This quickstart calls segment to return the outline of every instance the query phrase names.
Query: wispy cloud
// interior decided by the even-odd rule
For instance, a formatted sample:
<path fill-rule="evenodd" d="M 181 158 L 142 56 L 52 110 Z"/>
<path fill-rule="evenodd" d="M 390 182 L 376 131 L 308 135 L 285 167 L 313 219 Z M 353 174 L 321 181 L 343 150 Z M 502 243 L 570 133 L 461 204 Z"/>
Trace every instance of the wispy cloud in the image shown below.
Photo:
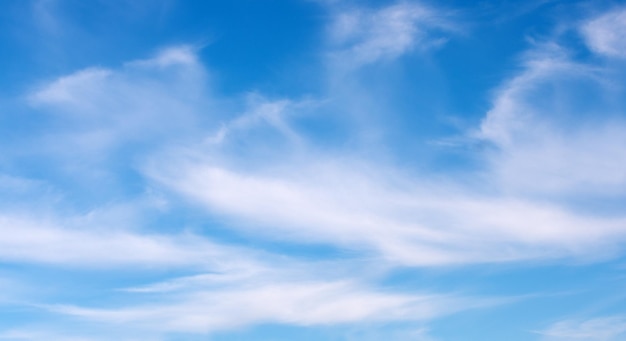
<path fill-rule="evenodd" d="M 152 285 L 166 290 L 151 290 L 143 291 L 147 296 L 144 303 L 126 307 L 101 309 L 59 305 L 48 307 L 51 311 L 84 319 L 120 325 L 132 325 L 134 329 L 161 332 L 210 333 L 216 331 L 264 323 L 279 323 L 306 326 L 348 324 L 365 321 L 370 323 L 390 321 L 424 321 L 463 310 L 494 304 L 494 300 L 461 297 L 452 295 L 393 293 L 371 288 L 350 280 L 314 279 L 291 277 L 290 273 L 279 270 L 271 270 L 242 278 L 219 280 L 210 275 L 203 275 L 180 279 L 173 287 L 172 282 Z"/>
<path fill-rule="evenodd" d="M 329 30 L 330 43 L 332 47 L 330 53 L 331 61 L 341 68 L 351 69 L 380 61 L 389 61 L 414 50 L 426 49 L 443 43 L 446 39 L 444 32 L 455 30 L 449 15 L 438 10 L 416 2 L 399 2 L 399 3 L 375 9 L 371 9 L 337 5 L 331 7 L 334 12 L 334 21 Z"/>
<path fill-rule="evenodd" d="M 48 264 L 64 266 L 101 267 L 137 266 L 151 268 L 157 266 L 166 267 L 186 267 L 215 268 L 218 272 L 220 268 L 234 266 L 242 259 L 236 255 L 242 251 L 229 250 L 223 246 L 212 243 L 204 238 L 190 234 L 172 235 L 144 234 L 116 229 L 115 227 L 86 225 L 79 219 L 67 219 L 61 223 L 43 219 L 36 219 L 2 215 L 0 219 L 0 259 L 11 262 Z"/>
<path fill-rule="evenodd" d="M 246 96 L 248 110 L 232 121 L 223 122 L 215 134 L 206 140 L 211 144 L 222 144 L 230 135 L 237 134 L 250 134 L 252 130 L 257 129 L 265 124 L 273 128 L 286 139 L 289 143 L 296 144 L 300 143 L 301 138 L 288 123 L 287 119 L 288 114 L 307 104 L 306 102 L 296 102 L 285 99 L 272 101 L 265 98 L 261 95 L 256 93 L 251 93 Z"/>
<path fill-rule="evenodd" d="M 41 138 L 45 140 L 54 140 L 54 143 L 43 142 L 56 150 L 52 153 L 59 154 L 69 145 L 73 145 L 72 153 L 83 151 L 82 158 L 92 157 L 96 151 L 103 157 L 112 149 L 121 145 L 148 143 L 157 144 L 191 134 L 199 123 L 198 111 L 211 110 L 211 100 L 205 68 L 198 64 L 193 49 L 187 45 L 165 49 L 150 59 L 129 62 L 118 70 L 99 68 L 88 68 L 60 78 L 42 86 L 31 94 L 28 98 L 32 106 L 51 115 L 55 115 L 56 120 L 64 123 L 67 129 L 60 129 Z M 39 151 L 50 152 L 50 149 L 38 148 Z"/>
<path fill-rule="evenodd" d="M 492 107 L 483 120 L 477 136 L 495 144 L 499 149 L 489 156 L 494 176 L 506 190 L 524 194 L 558 195 L 580 193 L 606 194 L 613 195 L 623 194 L 626 189 L 626 174 L 622 166 L 626 154 L 621 146 L 626 142 L 626 135 L 622 134 L 626 126 L 624 119 L 615 114 L 614 100 L 607 97 L 606 85 L 600 81 L 602 72 L 609 72 L 597 65 L 573 61 L 568 50 L 553 41 L 534 46 L 526 55 L 523 61 L 523 71 L 503 84 L 495 97 Z M 582 105 L 578 97 L 582 91 L 590 93 L 605 93 L 604 97 Z"/>
<path fill-rule="evenodd" d="M 235 171 L 205 162 L 188 162 L 178 160 L 166 162 L 177 166 L 161 170 L 157 168 L 150 171 L 158 181 L 200 202 L 212 211 L 227 215 L 234 219 L 234 227 L 246 228 L 270 238 L 293 239 L 302 242 L 316 241 L 365 250 L 374 250 L 390 260 L 404 264 L 423 265 L 492 262 L 586 254 L 585 249 L 596 252 L 612 241 L 623 238 L 625 220 L 584 217 L 558 207 L 511 198 L 483 196 L 441 184 L 426 184 L 410 178 L 402 178 L 392 172 L 367 175 L 366 169 L 377 171 L 375 166 L 366 164 L 361 168 L 348 166 L 340 162 L 327 165 L 311 163 L 289 168 L 273 175 L 266 175 Z M 382 180 L 392 177 L 394 181 Z"/>
<path fill-rule="evenodd" d="M 434 307 L 424 298 L 420 305 L 415 303 L 420 299 L 400 296 L 358 292 L 352 287 L 346 287 L 332 283 L 303 283 L 286 285 L 276 284 L 268 286 L 258 285 L 247 290 L 237 290 L 229 291 L 213 290 L 192 295 L 178 303 L 163 306 L 153 305 L 115 310 L 103 310 L 63 306 L 54 308 L 58 312 L 84 318 L 112 323 L 131 323 L 136 326 L 170 332 L 185 332 L 204 333 L 222 329 L 230 329 L 238 326 L 262 323 L 282 323 L 298 325 L 321 325 L 385 319 L 393 320 L 409 318 L 414 319 L 421 319 L 435 315 Z M 245 306 L 245 310 L 240 309 Z"/>
<path fill-rule="evenodd" d="M 582 25 L 580 30 L 587 44 L 592 51 L 601 55 L 614 58 L 626 58 L 626 9 L 622 7 L 617 8 L 589 20 Z"/>
<path fill-rule="evenodd" d="M 626 318 L 623 316 L 611 316 L 607 317 L 602 317 L 584 320 L 566 320 L 558 322 L 554 324 L 545 330 L 537 332 L 544 336 L 544 340 L 556 341 L 561 340 L 610 341 L 622 340 L 626 334 Z"/>

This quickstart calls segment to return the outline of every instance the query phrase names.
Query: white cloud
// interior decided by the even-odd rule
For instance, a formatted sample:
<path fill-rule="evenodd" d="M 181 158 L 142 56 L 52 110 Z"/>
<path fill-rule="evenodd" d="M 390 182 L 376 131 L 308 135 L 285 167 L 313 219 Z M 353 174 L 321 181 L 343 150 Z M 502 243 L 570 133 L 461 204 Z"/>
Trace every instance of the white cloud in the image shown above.
<path fill-rule="evenodd" d="M 585 22 L 580 29 L 585 40 L 590 49 L 594 52 L 608 57 L 621 58 L 626 58 L 626 8 L 617 8 Z"/>
<path fill-rule="evenodd" d="M 624 108 L 616 108 L 610 99 L 603 99 L 612 94 L 600 80 L 602 70 L 596 66 L 572 62 L 564 49 L 553 44 L 539 45 L 527 55 L 522 72 L 506 82 L 499 90 L 491 108 L 483 120 L 477 136 L 494 144 L 498 148 L 488 156 L 493 176 L 506 191 L 521 194 L 561 195 L 565 194 L 626 195 L 626 171 L 623 166 L 626 161 L 626 152 L 622 147 L 626 141 L 626 122 L 620 112 Z M 602 97 L 582 99 L 581 93 L 603 93 Z"/>
<path fill-rule="evenodd" d="M 84 101 L 85 97 L 93 96 L 93 92 L 102 92 L 99 85 L 108 78 L 112 73 L 108 70 L 97 68 L 92 68 L 79 71 L 71 75 L 62 77 L 35 93 L 30 99 L 35 103 L 40 103 L 57 104 L 66 103 L 75 104 Z"/>
<path fill-rule="evenodd" d="M 581 216 L 554 205 L 498 196 L 477 195 L 460 188 L 454 189 L 449 185 L 423 182 L 392 172 L 385 173 L 377 166 L 361 164 L 363 168 L 348 166 L 349 162 L 309 163 L 294 165 L 273 165 L 270 173 L 231 170 L 209 161 L 192 161 L 174 158 L 165 162 L 168 166 L 160 165 L 148 170 L 158 181 L 206 206 L 211 212 L 232 217 L 233 227 L 247 229 L 269 238 L 294 240 L 305 243 L 314 241 L 334 244 L 346 248 L 375 251 L 393 262 L 416 265 L 454 264 L 478 262 L 493 262 L 574 255 L 598 252 L 600 246 L 612 245 L 626 237 L 626 219 L 616 219 Z"/>
<path fill-rule="evenodd" d="M 250 133 L 250 130 L 266 124 L 276 130 L 289 140 L 290 143 L 299 143 L 301 138 L 289 125 L 285 118 L 287 113 L 299 107 L 303 104 L 284 99 L 275 101 L 269 100 L 258 94 L 254 93 L 248 95 L 246 99 L 248 110 L 240 116 L 232 121 L 228 122 L 223 122 L 219 130 L 212 136 L 206 140 L 211 144 L 221 144 L 232 134 Z"/>
<path fill-rule="evenodd" d="M 614 341 L 623 340 L 626 335 L 626 318 L 623 316 L 610 316 L 590 319 L 586 320 L 568 320 L 557 322 L 545 330 L 538 333 L 544 336 L 543 340 L 550 341 L 566 341 L 573 340 L 596 341 Z"/>
<path fill-rule="evenodd" d="M 153 58 L 128 62 L 119 70 L 96 67 L 80 70 L 70 75 L 64 76 L 44 85 L 29 96 L 30 103 L 36 106 L 43 106 L 47 105 L 62 106 L 63 111 L 81 115 L 107 114 L 108 116 L 123 115 L 128 119 L 130 115 L 137 115 L 136 106 L 145 105 L 152 101 L 163 103 L 170 101 L 179 101 L 184 94 L 181 90 L 192 90 L 192 94 L 202 91 L 203 82 L 207 71 L 198 63 L 194 49 L 190 46 L 182 45 L 161 50 Z M 119 107 L 113 107 L 109 97 L 116 97 L 124 100 Z M 177 84 L 158 84 L 160 80 L 167 80 L 168 76 L 178 80 Z M 159 114 L 158 106 L 153 106 L 153 115 Z M 164 92 L 170 94 L 167 98 L 163 97 Z M 173 70 L 173 74 L 167 72 Z"/>
<path fill-rule="evenodd" d="M 480 125 L 478 136 L 492 141 L 502 146 L 507 146 L 520 134 L 524 134 L 529 126 L 532 126 L 532 121 L 537 119 L 530 97 L 538 92 L 537 88 L 555 79 L 564 79 L 563 75 L 579 76 L 588 70 L 582 65 L 578 65 L 569 61 L 566 52 L 562 47 L 552 44 L 538 46 L 536 51 L 527 52 L 523 62 L 524 71 L 506 82 L 498 90 L 491 109 L 487 113 Z"/>
<path fill-rule="evenodd" d="M 265 323 L 276 323 L 306 326 L 348 324 L 367 321 L 384 322 L 401 320 L 422 321 L 463 310 L 482 307 L 498 303 L 492 300 L 437 294 L 393 293 L 378 289 L 367 284 L 365 271 L 347 276 L 343 268 L 353 268 L 354 264 L 343 262 L 318 263 L 267 255 L 241 248 L 230 247 L 213 243 L 202 237 L 191 235 L 157 235 L 80 225 L 83 219 L 67 220 L 62 228 L 47 221 L 5 216 L 0 217 L 0 259 L 5 262 L 25 264 L 32 263 L 54 266 L 91 269 L 133 269 L 139 271 L 176 268 L 194 272 L 200 270 L 197 274 L 136 287 L 102 291 L 101 295 L 113 298 L 120 296 L 128 303 L 112 309 L 110 304 L 102 304 L 107 308 L 88 308 L 68 304 L 30 303 L 30 295 L 21 295 L 19 304 L 41 309 L 62 316 L 69 316 L 93 323 L 89 330 L 99 330 L 110 324 L 117 325 L 115 338 L 131 340 L 132 335 L 154 335 L 160 337 L 171 332 L 206 333 Z M 35 340 L 43 333 L 40 328 L 18 329 L 1 332 L 0 339 Z M 59 328 L 46 331 L 51 339 L 92 340 L 77 330 L 73 336 L 55 332 Z M 56 327 L 75 325 L 70 321 L 62 320 Z M 44 301 L 58 301 L 52 297 Z"/>
<path fill-rule="evenodd" d="M 586 215 L 568 208 L 564 201 L 554 200 L 549 196 L 574 193 L 578 191 L 600 195 L 625 193 L 626 176 L 622 166 L 626 156 L 621 146 L 626 140 L 620 125 L 610 121 L 591 124 L 577 117 L 585 113 L 569 112 L 578 105 L 562 106 L 563 95 L 575 97 L 569 85 L 580 83 L 584 87 L 601 87 L 594 67 L 571 62 L 564 49 L 555 44 L 544 44 L 529 52 L 525 59 L 524 72 L 505 82 L 475 136 L 493 143 L 498 149 L 487 154 L 487 177 L 473 172 L 466 175 L 487 189 L 480 189 L 440 174 L 436 180 L 424 174 L 402 173 L 390 166 L 339 152 L 335 155 L 317 152 L 314 146 L 305 144 L 296 151 L 287 151 L 278 143 L 262 141 L 268 147 L 275 145 L 276 155 L 267 159 L 232 154 L 227 143 L 212 149 L 195 146 L 155 156 L 145 168 L 146 172 L 159 183 L 203 205 L 213 214 L 229 217 L 232 227 L 273 239 L 324 243 L 379 255 L 393 264 L 430 265 L 512 261 L 576 256 L 587 258 L 603 257 L 617 251 L 626 236 L 626 217 Z M 234 128 L 245 123 L 246 129 L 259 128 L 264 122 L 255 114 L 247 114 L 227 125 Z M 254 147 L 256 136 L 243 134 L 233 138 L 232 144 L 244 142 Z M 557 89 L 561 97 L 553 99 L 544 92 L 550 88 Z M 283 131 L 282 126 L 273 125 L 268 128 Z M 344 27 L 343 37 L 352 31 Z M 546 195 L 545 199 L 526 194 Z M 264 102 L 259 104 L 259 112 L 263 112 Z"/>
<path fill-rule="evenodd" d="M 80 219 L 73 221 L 66 219 L 64 223 L 3 215 L 0 218 L 0 259 L 7 262 L 36 263 L 65 266 L 102 267 L 139 266 L 145 268 L 165 267 L 163 268 L 186 267 L 213 268 L 218 271 L 252 265 L 242 259 L 244 252 L 213 243 L 201 237 L 189 234 L 172 235 L 145 234 L 120 230 L 106 226 L 83 226 Z"/>
<path fill-rule="evenodd" d="M 144 304 L 117 308 L 101 309 L 70 306 L 49 306 L 52 311 L 89 320 L 122 325 L 131 325 L 137 329 L 163 333 L 172 332 L 205 333 L 264 323 L 278 323 L 302 326 L 329 325 L 369 322 L 402 321 L 421 321 L 471 308 L 492 304 L 482 300 L 451 296 L 388 293 L 371 289 L 349 281 L 325 281 L 275 277 L 267 278 L 253 276 L 247 278 L 215 284 L 207 280 L 189 282 L 174 293 L 168 291 L 155 298 L 154 291 Z"/>
<path fill-rule="evenodd" d="M 342 68 L 350 69 L 379 61 L 392 60 L 415 49 L 422 49 L 439 44 L 445 40 L 443 37 L 437 37 L 437 31 L 450 31 L 453 26 L 443 13 L 418 3 L 401 2 L 396 4 L 378 9 L 354 8 L 346 10 L 342 8 L 336 12 L 334 21 L 329 30 L 330 41 L 333 47 L 331 54 L 332 60 Z"/>
<path fill-rule="evenodd" d="M 207 88 L 206 71 L 190 47 L 168 48 L 149 60 L 131 62 L 118 69 L 90 68 L 48 83 L 29 97 L 32 105 L 69 125 L 44 139 L 46 153 L 61 153 L 82 164 L 84 157 L 127 151 L 116 150 L 138 140 L 151 146 L 136 153 L 149 161 L 137 178 L 145 177 L 201 205 L 224 226 L 268 239 L 300 243 L 318 242 L 360 252 L 352 253 L 391 266 L 432 266 L 577 257 L 589 260 L 619 251 L 626 237 L 626 217 L 589 215 L 571 210 L 557 200 L 545 200 L 541 195 L 581 190 L 595 193 L 624 192 L 624 135 L 621 123 L 611 126 L 610 121 L 591 127 L 585 124 L 561 131 L 550 114 L 557 105 L 542 109 L 536 93 L 570 78 L 593 84 L 593 69 L 571 62 L 557 46 L 527 58 L 524 72 L 504 84 L 476 135 L 498 147 L 488 158 L 488 176 L 466 172 L 472 186 L 460 179 L 400 171 L 368 155 L 357 158 L 337 147 L 333 152 L 324 152 L 298 134 L 285 115 L 301 109 L 295 100 L 268 101 L 261 96 L 249 96 L 248 110 L 230 122 L 223 119 L 233 114 L 210 110 L 213 99 Z M 425 320 L 480 304 L 455 297 L 391 293 L 369 286 L 350 273 L 347 277 L 322 275 L 315 269 L 307 278 L 284 267 L 287 262 L 263 261 L 243 250 L 233 249 L 193 234 L 156 234 L 109 226 L 126 219 L 105 219 L 112 211 L 98 210 L 90 219 L 50 221 L 6 215 L 0 217 L 0 259 L 11 262 L 90 267 L 118 267 L 205 268 L 214 271 L 121 290 L 125 294 L 149 297 L 139 303 L 103 308 L 72 304 L 47 306 L 55 312 L 95 321 L 165 332 L 205 332 L 263 323 L 283 323 L 303 326 L 378 321 Z M 376 10 L 355 9 L 339 13 L 331 30 L 333 67 L 350 68 L 397 58 L 415 49 L 439 42 L 430 32 L 451 29 L 438 12 L 414 3 L 402 3 Z M 287 139 L 267 140 L 266 132 L 277 132 Z M 253 147 L 262 144 L 266 147 L 267 157 Z M 297 150 L 290 150 L 283 145 L 298 145 Z M 310 265 L 302 262 L 298 264 L 309 271 Z M 341 89 L 342 81 L 331 85 Z M 357 102 L 347 95 L 346 102 Z"/>
<path fill-rule="evenodd" d="M 136 67 L 143 67 L 150 68 L 157 67 L 162 68 L 179 66 L 193 68 L 197 68 L 196 72 L 203 73 L 202 69 L 197 58 L 196 49 L 188 45 L 182 45 L 180 46 L 170 47 L 162 50 L 153 58 L 145 60 L 134 61 L 126 64 L 127 66 Z"/>
<path fill-rule="evenodd" d="M 204 238 L 192 235 L 157 235 L 82 226 L 74 221 L 66 221 L 66 226 L 58 227 L 45 222 L 3 216 L 0 220 L 0 260 L 11 263 L 32 263 L 64 267 L 95 269 L 132 269 L 136 271 L 177 268 L 178 270 L 191 271 L 192 275 L 134 287 L 100 291 L 113 302 L 128 302 L 114 307 L 107 304 L 90 308 L 69 304 L 29 303 L 29 295 L 21 295 L 19 304 L 41 309 L 60 316 L 68 316 L 92 323 L 91 330 L 99 330 L 111 324 L 116 325 L 116 338 L 129 339 L 133 335 L 153 335 L 161 337 L 169 333 L 206 333 L 265 323 L 277 323 L 304 326 L 348 324 L 366 322 L 423 321 L 464 310 L 498 304 L 497 300 L 464 297 L 455 295 L 402 293 L 389 292 L 368 284 L 367 271 L 346 275 L 346 269 L 353 269 L 356 264 L 349 261 L 311 262 L 263 254 L 242 248 L 229 247 L 211 242 Z M 28 330 L 21 328 L 0 333 L 0 338 L 23 340 L 37 339 L 40 333 L 37 328 Z M 71 326 L 76 322 L 63 320 L 57 326 Z M 81 340 L 79 329 L 70 339 Z M 62 335 L 51 330 L 49 335 L 63 339 Z M 48 298 L 47 302 L 58 302 L 58 299 Z"/>
<path fill-rule="evenodd" d="M 119 69 L 97 68 L 87 68 L 45 84 L 27 97 L 33 107 L 55 117 L 55 121 L 63 123 L 63 128 L 50 131 L 37 139 L 43 140 L 37 151 L 60 155 L 70 150 L 73 155 L 80 152 L 82 159 L 93 158 L 96 151 L 103 158 L 114 148 L 125 145 L 150 142 L 153 147 L 159 146 L 168 141 L 188 137 L 199 130 L 201 125 L 214 118 L 209 115 L 202 116 L 197 113 L 213 110 L 206 69 L 197 62 L 195 51 L 190 46 L 179 46 L 162 50 L 151 59 L 129 62 Z"/>
<path fill-rule="evenodd" d="M 86 117 L 87 124 L 78 125 L 79 136 L 99 136 L 103 126 L 110 144 L 122 144 L 134 138 L 164 141 L 170 132 L 177 143 L 186 139 L 190 148 L 171 148 L 171 153 L 161 153 L 162 146 L 157 143 L 142 157 L 151 159 L 144 171 L 160 184 L 201 203 L 213 214 L 230 217 L 233 228 L 251 230 L 268 238 L 324 243 L 376 253 L 398 264 L 429 265 L 500 261 L 603 254 L 616 250 L 625 234 L 624 218 L 589 216 L 570 211 L 557 201 L 549 204 L 526 197 L 527 192 L 535 194 L 569 193 L 578 190 L 596 193 L 622 193 L 626 180 L 622 164 L 625 156 L 621 146 L 626 139 L 620 128 L 612 128 L 609 122 L 590 127 L 583 122 L 572 129 L 561 130 L 559 123 L 573 121 L 567 107 L 550 115 L 552 109 L 559 109 L 559 101 L 537 100 L 538 94 L 551 86 L 569 94 L 561 84 L 572 79 L 597 88 L 594 68 L 571 62 L 562 47 L 548 44 L 536 49 L 526 58 L 523 72 L 504 84 L 476 135 L 495 144 L 499 149 L 488 156 L 490 179 L 481 179 L 479 174 L 467 174 L 496 192 L 490 193 L 463 185 L 453 179 L 432 181 L 424 178 L 424 174 L 402 174 L 375 160 L 362 160 L 352 165 L 355 159 L 338 151 L 335 155 L 317 152 L 313 141 L 304 141 L 284 116 L 303 109 L 299 102 L 290 100 L 269 101 L 258 95 L 248 96 L 248 110 L 239 117 L 223 123 L 221 130 L 211 128 L 218 124 L 193 125 L 200 116 L 206 116 L 201 99 L 187 103 L 190 88 L 192 98 L 206 98 L 203 68 L 190 48 L 180 47 L 165 50 L 151 60 L 128 63 L 120 70 L 88 70 L 57 80 L 31 96 L 33 103 L 63 113 Z M 430 11 L 417 5 L 403 3 L 372 12 L 357 12 L 354 24 L 349 19 L 334 30 L 336 43 L 346 51 L 357 50 L 375 59 L 405 51 L 409 45 L 398 44 L 398 50 L 379 45 L 387 34 L 413 37 L 416 22 Z M 277 132 L 287 139 L 267 140 L 267 132 Z M 399 26 L 385 26 L 388 18 L 396 18 Z M 212 122 L 223 120 L 229 113 L 220 113 Z M 255 154 L 259 145 L 264 145 L 264 153 Z M 180 109 L 188 119 L 178 119 Z M 284 145 L 299 145 L 291 151 Z"/>

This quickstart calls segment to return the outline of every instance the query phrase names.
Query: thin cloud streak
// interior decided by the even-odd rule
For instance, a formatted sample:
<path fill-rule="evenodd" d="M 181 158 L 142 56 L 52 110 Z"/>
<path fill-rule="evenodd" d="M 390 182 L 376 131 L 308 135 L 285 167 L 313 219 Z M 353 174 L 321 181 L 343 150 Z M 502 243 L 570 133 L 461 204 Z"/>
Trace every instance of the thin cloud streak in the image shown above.
<path fill-rule="evenodd" d="M 148 268 L 155 267 L 206 267 L 218 269 L 236 265 L 241 257 L 234 256 L 239 252 L 211 242 L 202 237 L 189 234 L 173 235 L 160 235 L 86 226 L 69 221 L 64 224 L 52 221 L 3 215 L 0 218 L 0 259 L 11 262 L 48 264 L 57 266 L 102 267 L 106 268 L 136 266 Z"/>
<path fill-rule="evenodd" d="M 608 317 L 601 317 L 589 319 L 575 320 L 565 320 L 557 322 L 552 325 L 545 330 L 536 333 L 543 335 L 543 340 L 550 341 L 582 340 L 580 341 L 613 341 L 622 340 L 626 333 L 626 318 L 623 316 L 610 316 Z"/>
<path fill-rule="evenodd" d="M 293 279 L 284 280 L 273 278 L 269 282 L 253 277 L 216 286 L 194 281 L 192 286 L 173 293 L 167 291 L 156 297 L 152 293 L 147 303 L 128 307 L 102 309 L 60 305 L 46 307 L 54 312 L 83 319 L 118 325 L 132 325 L 135 329 L 156 332 L 211 333 L 217 331 L 237 328 L 246 325 L 257 325 L 263 323 L 279 323 L 302 326 L 347 324 L 366 321 L 370 323 L 390 321 L 424 321 L 463 310 L 496 304 L 495 300 L 469 298 L 456 296 L 386 293 L 380 290 L 373 290 L 358 284 L 345 281 L 312 281 Z"/>

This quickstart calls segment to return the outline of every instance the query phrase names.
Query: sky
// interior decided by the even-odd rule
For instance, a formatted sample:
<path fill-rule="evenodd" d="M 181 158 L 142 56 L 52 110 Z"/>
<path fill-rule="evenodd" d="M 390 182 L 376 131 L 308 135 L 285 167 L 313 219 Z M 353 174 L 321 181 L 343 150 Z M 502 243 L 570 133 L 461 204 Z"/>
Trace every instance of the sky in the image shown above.
<path fill-rule="evenodd" d="M 164 0 L 4 0 L 0 6 L 0 340 L 127 341 L 229 340 L 614 341 L 626 339 L 626 5 L 623 1 L 493 0 L 489 1 L 277 0 L 188 1 Z"/>

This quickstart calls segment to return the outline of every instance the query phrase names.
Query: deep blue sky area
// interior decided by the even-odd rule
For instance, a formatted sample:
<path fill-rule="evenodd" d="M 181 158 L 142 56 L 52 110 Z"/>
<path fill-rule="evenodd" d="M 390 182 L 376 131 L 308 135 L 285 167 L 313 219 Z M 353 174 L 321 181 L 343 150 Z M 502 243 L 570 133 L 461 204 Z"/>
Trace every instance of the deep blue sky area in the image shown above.
<path fill-rule="evenodd" d="M 0 2 L 0 340 L 129 341 L 226 340 L 617 341 L 626 339 L 626 107 L 626 4 L 622 1 L 434 1 L 266 0 L 204 1 L 162 0 L 146 1 L 11 0 Z"/>

